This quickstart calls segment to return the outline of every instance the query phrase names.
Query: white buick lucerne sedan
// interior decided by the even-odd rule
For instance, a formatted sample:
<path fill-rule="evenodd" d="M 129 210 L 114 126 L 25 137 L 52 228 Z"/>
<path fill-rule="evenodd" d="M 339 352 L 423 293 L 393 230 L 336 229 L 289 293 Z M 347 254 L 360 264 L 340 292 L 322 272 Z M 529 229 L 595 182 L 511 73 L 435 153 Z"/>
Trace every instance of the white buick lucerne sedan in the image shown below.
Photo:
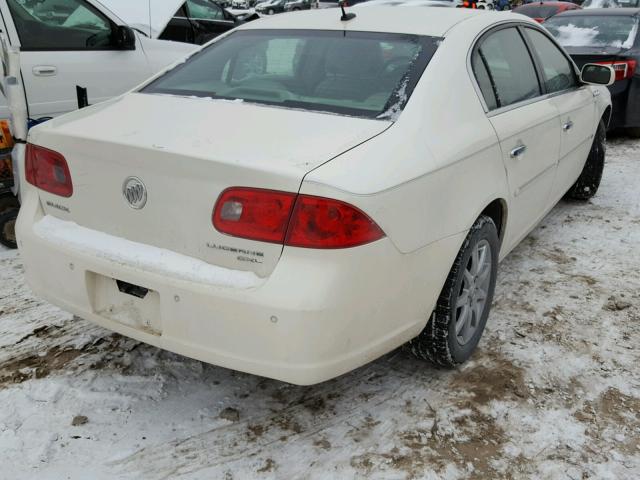
<path fill-rule="evenodd" d="M 339 9 L 294 13 L 249 23 L 211 42 L 189 58 L 122 96 L 52 120 L 30 131 L 22 173 L 22 206 L 16 230 L 28 281 L 36 293 L 71 312 L 124 335 L 210 363 L 299 384 L 312 384 L 340 375 L 408 342 L 414 354 L 444 366 L 455 366 L 470 358 L 484 330 L 493 296 L 498 264 L 564 195 L 585 200 L 596 193 L 604 165 L 605 129 L 611 110 L 607 85 L 615 78 L 611 67 L 586 64 L 581 73 L 548 33 L 525 16 L 457 9 L 373 7 L 353 10 L 355 17 L 342 20 Z"/>

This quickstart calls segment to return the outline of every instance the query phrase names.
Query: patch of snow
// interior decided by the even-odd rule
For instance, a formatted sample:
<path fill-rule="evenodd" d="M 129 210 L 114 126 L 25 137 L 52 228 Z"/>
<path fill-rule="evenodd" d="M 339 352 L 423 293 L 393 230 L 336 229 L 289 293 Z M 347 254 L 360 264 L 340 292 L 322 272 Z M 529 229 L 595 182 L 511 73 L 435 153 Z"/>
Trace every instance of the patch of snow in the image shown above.
<path fill-rule="evenodd" d="M 34 232 L 43 239 L 66 249 L 71 249 L 82 255 L 99 258 L 121 265 L 177 279 L 219 286 L 246 289 L 260 285 L 263 281 L 253 272 L 233 270 L 209 264 L 201 260 L 164 249 L 139 243 L 80 226 L 76 223 L 59 219 L 47 214 L 33 226 Z"/>

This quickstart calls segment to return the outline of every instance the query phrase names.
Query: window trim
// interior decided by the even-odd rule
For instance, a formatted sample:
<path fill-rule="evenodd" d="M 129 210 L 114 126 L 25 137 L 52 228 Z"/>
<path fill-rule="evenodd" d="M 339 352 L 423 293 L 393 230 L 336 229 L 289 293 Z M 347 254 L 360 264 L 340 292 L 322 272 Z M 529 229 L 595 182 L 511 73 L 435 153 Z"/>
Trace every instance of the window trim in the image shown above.
<path fill-rule="evenodd" d="M 74 48 L 68 47 L 64 48 L 52 47 L 25 47 L 22 42 L 21 35 L 14 17 L 7 2 L 7 9 L 19 43 L 20 52 L 50 52 L 54 51 L 65 52 L 76 52 L 119 51 L 123 50 L 116 46 L 83 48 Z M 111 29 L 112 35 L 116 35 L 119 25 L 108 15 L 91 2 L 86 0 L 79 0 L 86 8 L 105 20 L 107 21 Z M 137 49 L 137 40 L 133 50 Z"/>
<path fill-rule="evenodd" d="M 493 25 L 488 29 L 482 32 L 475 41 L 470 51 L 469 60 L 470 71 L 474 85 L 477 87 L 475 92 L 479 92 L 483 107 L 486 113 L 495 114 L 494 112 L 500 112 L 507 111 L 512 108 L 530 103 L 538 99 L 545 94 L 544 83 L 541 76 L 529 45 L 523 34 L 519 27 L 520 23 L 510 22 L 506 22 L 497 26 Z M 529 55 L 536 77 L 540 94 L 532 98 L 527 99 L 504 106 L 499 106 L 493 110 L 489 109 L 478 83 L 475 73 L 473 70 L 471 60 L 474 55 L 479 55 L 480 48 L 485 39 L 499 31 L 508 29 L 513 28 L 520 37 Z M 485 65 L 492 84 L 497 103 L 500 104 L 498 94 L 495 88 L 495 83 L 487 66 Z"/>
<path fill-rule="evenodd" d="M 525 32 L 521 31 L 524 28 L 531 28 L 541 32 L 549 38 L 557 46 L 559 46 L 558 42 L 549 34 L 538 26 L 522 22 L 515 22 L 511 20 L 505 20 L 505 21 L 489 26 L 479 33 L 474 40 L 467 54 L 467 69 L 470 79 L 487 117 L 492 117 L 522 107 L 579 89 L 585 88 L 585 85 L 580 83 L 578 74 L 577 86 L 569 89 L 551 93 L 547 93 L 542 74 L 537 57 L 533 51 Z M 472 57 L 477 51 L 484 38 L 492 33 L 510 27 L 515 27 L 518 31 L 523 40 L 531 58 L 538 79 L 541 95 L 505 106 L 493 109 L 489 109 L 472 67 Z M 577 75 L 577 68 L 574 62 L 560 46 L 560 51 L 570 60 Z"/>

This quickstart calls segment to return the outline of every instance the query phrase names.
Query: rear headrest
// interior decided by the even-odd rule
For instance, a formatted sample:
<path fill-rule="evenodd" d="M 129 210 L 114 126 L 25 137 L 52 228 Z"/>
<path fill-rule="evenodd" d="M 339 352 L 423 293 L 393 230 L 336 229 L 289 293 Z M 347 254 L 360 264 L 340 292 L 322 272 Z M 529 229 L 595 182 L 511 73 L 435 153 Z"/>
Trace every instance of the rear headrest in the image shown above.
<path fill-rule="evenodd" d="M 337 39 L 329 49 L 326 55 L 325 69 L 327 74 L 341 75 L 355 77 L 371 76 L 379 73 L 383 67 L 382 53 L 379 44 L 369 40 L 347 39 Z"/>

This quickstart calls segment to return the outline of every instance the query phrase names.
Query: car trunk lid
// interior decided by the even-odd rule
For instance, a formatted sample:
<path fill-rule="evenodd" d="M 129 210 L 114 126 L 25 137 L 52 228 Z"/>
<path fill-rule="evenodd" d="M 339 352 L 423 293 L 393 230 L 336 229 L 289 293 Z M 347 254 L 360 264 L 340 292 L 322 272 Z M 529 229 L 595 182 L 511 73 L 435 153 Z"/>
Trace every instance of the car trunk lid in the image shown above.
<path fill-rule="evenodd" d="M 282 251 L 282 245 L 248 240 L 221 234 L 212 226 L 212 212 L 217 198 L 227 187 L 240 186 L 297 192 L 306 173 L 352 147 L 382 132 L 389 126 L 389 122 L 273 107 L 230 101 L 143 94 L 129 95 L 55 119 L 32 131 L 30 142 L 59 152 L 67 159 L 73 183 L 73 196 L 64 198 L 41 191 L 40 196 L 46 213 L 114 236 L 180 253 L 223 267 L 253 272 L 264 277 L 274 269 Z M 139 179 L 146 188 L 147 200 L 143 208 L 133 209 L 123 193 L 124 182 L 133 177 Z"/>

